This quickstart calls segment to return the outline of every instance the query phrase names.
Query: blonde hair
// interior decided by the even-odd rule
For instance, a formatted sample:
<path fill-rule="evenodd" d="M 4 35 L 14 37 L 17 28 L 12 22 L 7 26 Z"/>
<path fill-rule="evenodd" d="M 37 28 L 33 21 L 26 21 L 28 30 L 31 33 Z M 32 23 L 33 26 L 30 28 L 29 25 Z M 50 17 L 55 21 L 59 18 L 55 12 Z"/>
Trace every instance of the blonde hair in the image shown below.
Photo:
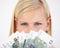
<path fill-rule="evenodd" d="M 50 12 L 47 4 L 45 0 L 19 0 L 19 1 L 16 6 L 14 13 L 14 15 L 12 21 L 10 32 L 10 35 L 15 32 L 16 32 L 16 24 L 14 19 L 16 16 L 16 18 L 20 15 L 18 14 L 23 14 L 23 13 L 33 9 L 35 9 L 41 6 L 42 6 L 47 14 L 47 17 L 51 18 Z M 51 32 L 51 25 L 50 27 L 50 32 Z M 51 23 L 50 22 L 50 24 L 51 24 Z M 50 33 L 50 34 L 51 34 L 51 33 Z"/>

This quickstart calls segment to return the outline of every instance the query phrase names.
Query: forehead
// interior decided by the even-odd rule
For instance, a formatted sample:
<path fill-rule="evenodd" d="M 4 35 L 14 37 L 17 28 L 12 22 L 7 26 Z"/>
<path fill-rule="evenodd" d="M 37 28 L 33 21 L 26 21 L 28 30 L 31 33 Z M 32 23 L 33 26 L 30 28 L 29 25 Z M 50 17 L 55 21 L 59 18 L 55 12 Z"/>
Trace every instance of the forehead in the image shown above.
<path fill-rule="evenodd" d="M 26 12 L 23 14 L 18 16 L 18 20 L 23 21 L 39 21 L 44 20 L 42 21 L 46 20 L 46 14 L 43 8 L 36 8 L 38 9 L 31 10 L 27 12 Z"/>

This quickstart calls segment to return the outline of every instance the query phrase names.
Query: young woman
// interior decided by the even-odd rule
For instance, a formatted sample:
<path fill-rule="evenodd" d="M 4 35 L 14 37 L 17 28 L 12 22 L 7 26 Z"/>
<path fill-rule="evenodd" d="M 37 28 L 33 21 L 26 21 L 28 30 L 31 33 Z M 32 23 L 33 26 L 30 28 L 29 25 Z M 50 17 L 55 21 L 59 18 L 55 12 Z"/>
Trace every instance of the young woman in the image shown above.
<path fill-rule="evenodd" d="M 52 31 L 51 31 L 51 15 L 50 15 L 50 12 L 48 6 L 45 0 L 19 0 L 19 2 L 17 4 L 14 12 L 13 19 L 12 19 L 12 23 L 11 23 L 11 30 L 10 30 L 10 35 L 12 35 L 13 33 L 16 33 L 17 30 L 20 33 L 20 32 L 24 31 L 25 33 L 29 33 L 32 30 L 38 32 L 39 30 L 42 30 L 45 31 L 47 34 L 52 35 Z M 28 39 L 28 40 L 24 40 L 24 43 L 23 44 L 20 44 L 20 45 L 18 44 L 19 43 L 16 38 L 14 39 L 14 43 L 12 44 L 12 48 L 48 48 L 48 47 L 46 47 L 46 45 L 45 42 L 42 41 L 38 37 L 33 40 L 30 40 Z M 50 47 L 50 48 L 53 48 L 53 47 Z M 26 42 L 26 41 L 28 41 Z M 21 46 L 19 47 L 19 46 Z M 23 34 L 22 34 L 23 35 Z M 41 41 L 41 42 L 40 41 Z M 43 45 L 44 44 L 44 45 Z M 19 46 L 18 45 L 19 45 Z"/>
<path fill-rule="evenodd" d="M 27 33 L 31 30 L 37 31 L 42 30 L 43 30 L 50 35 L 51 35 L 51 17 L 49 9 L 45 0 L 20 0 L 17 4 L 15 9 L 13 17 L 11 26 L 10 35 L 13 33 L 15 33 L 17 31 L 22 32 L 20 31 L 25 31 Z"/>

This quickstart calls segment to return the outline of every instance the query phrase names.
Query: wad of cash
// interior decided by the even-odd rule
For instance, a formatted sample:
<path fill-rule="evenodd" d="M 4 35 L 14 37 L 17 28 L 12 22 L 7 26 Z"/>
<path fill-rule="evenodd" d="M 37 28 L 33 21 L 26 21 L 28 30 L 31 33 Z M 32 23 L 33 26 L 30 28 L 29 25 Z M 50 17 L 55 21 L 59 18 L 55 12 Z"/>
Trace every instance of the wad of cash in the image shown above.
<path fill-rule="evenodd" d="M 53 44 L 53 38 L 44 31 L 42 30 L 37 31 L 39 32 L 33 31 L 28 32 L 30 33 L 26 33 L 23 31 L 21 32 L 17 31 L 10 36 L 9 37 L 7 42 L 3 44 L 2 44 L 0 48 L 52 48 Z"/>

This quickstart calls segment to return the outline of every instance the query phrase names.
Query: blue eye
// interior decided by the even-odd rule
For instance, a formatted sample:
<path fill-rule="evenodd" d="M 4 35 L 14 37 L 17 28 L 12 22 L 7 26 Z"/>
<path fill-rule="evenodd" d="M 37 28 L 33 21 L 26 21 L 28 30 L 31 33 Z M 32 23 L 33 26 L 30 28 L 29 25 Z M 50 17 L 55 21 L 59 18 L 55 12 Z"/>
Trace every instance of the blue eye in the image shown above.
<path fill-rule="evenodd" d="M 19 25 L 27 26 L 29 24 L 27 23 L 22 23 Z"/>
<path fill-rule="evenodd" d="M 42 23 L 37 22 L 33 25 L 42 25 Z"/>

